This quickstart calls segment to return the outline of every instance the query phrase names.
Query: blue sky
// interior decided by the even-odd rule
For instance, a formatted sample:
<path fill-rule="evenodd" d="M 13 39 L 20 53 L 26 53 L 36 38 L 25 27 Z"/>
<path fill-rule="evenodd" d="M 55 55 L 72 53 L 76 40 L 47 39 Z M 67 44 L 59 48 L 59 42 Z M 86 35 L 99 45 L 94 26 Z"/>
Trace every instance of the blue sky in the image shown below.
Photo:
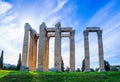
<path fill-rule="evenodd" d="M 61 22 L 61 26 L 64 27 L 71 27 L 76 31 L 75 34 L 75 48 L 76 64 L 76 68 L 81 68 L 81 64 L 84 57 L 84 43 L 83 30 L 87 27 L 99 27 L 103 30 L 103 34 L 104 54 L 104 59 L 108 61 L 111 65 L 120 65 L 120 59 L 119 61 L 120 55 L 120 17 L 120 4 L 119 6 L 120 0 L 0 0 L 0 51 L 4 50 L 5 54 L 4 55 L 4 61 L 5 63 L 16 64 L 17 62 L 19 53 L 22 53 L 23 40 L 24 32 L 24 28 L 25 22 L 28 22 L 38 33 L 39 31 L 39 25 L 43 22 L 45 22 L 48 28 L 50 27 L 54 27 L 54 26 L 57 22 Z M 98 53 L 97 34 L 95 33 L 89 33 L 90 56 L 91 63 L 91 68 L 95 68 L 98 67 Z M 62 55 L 64 60 L 65 66 L 69 66 L 69 38 L 63 38 L 62 41 Z M 54 38 L 50 38 L 50 66 L 48 67 L 53 67 L 54 47 Z"/>

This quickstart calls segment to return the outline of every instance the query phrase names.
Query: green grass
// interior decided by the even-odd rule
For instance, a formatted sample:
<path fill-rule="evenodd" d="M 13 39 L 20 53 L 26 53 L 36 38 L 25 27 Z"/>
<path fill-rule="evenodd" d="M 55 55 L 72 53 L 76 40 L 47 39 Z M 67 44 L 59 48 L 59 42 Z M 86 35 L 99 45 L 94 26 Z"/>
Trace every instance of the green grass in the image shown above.
<path fill-rule="evenodd" d="M 68 72 L 70 73 L 64 72 L 30 72 L 18 71 L 4 70 L 0 70 L 0 82 L 120 82 L 120 72 L 107 72 L 103 73 L 97 72 L 90 72 L 86 73 L 82 72 Z"/>

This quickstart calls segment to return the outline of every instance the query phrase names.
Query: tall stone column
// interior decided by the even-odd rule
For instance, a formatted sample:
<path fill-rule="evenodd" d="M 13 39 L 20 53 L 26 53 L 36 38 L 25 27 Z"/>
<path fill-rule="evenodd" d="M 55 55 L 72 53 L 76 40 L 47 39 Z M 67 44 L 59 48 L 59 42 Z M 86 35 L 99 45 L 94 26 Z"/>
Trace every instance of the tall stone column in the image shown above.
<path fill-rule="evenodd" d="M 39 34 L 40 32 L 39 37 L 39 43 L 38 56 L 38 67 L 37 71 L 45 71 L 45 57 L 46 51 L 45 53 L 46 49 L 45 51 L 46 41 L 46 27 L 45 23 L 42 23 L 40 26 L 40 30 Z"/>
<path fill-rule="evenodd" d="M 30 39 L 29 48 L 28 61 L 28 66 L 30 70 L 32 70 L 32 66 L 33 58 L 32 60 L 33 56 L 33 35 L 31 31 L 30 32 Z"/>
<path fill-rule="evenodd" d="M 75 41 L 74 36 L 75 38 L 74 34 L 75 36 L 75 31 L 74 29 L 71 33 L 70 31 L 70 71 L 73 72 L 75 71 Z"/>
<path fill-rule="evenodd" d="M 89 45 L 88 32 L 86 29 L 84 32 L 84 45 L 85 57 L 85 70 L 83 71 L 88 72 L 90 71 L 90 64 L 89 51 Z"/>
<path fill-rule="evenodd" d="M 46 71 L 48 71 L 49 67 L 49 37 L 47 37 L 46 40 L 46 52 L 45 59 L 45 63 Z"/>
<path fill-rule="evenodd" d="M 31 70 L 35 71 L 36 70 L 37 58 L 37 43 L 38 37 L 35 33 L 34 37 L 33 46 L 33 69 Z"/>
<path fill-rule="evenodd" d="M 55 50 L 54 54 L 55 52 L 54 59 L 54 67 L 56 71 L 61 71 L 61 29 L 60 31 L 61 28 L 60 23 L 57 23 L 55 26 Z"/>
<path fill-rule="evenodd" d="M 28 67 L 29 67 L 31 71 L 35 71 L 36 69 L 36 64 L 37 50 L 37 37 L 35 33 L 31 31 L 30 34 L 30 42 L 29 49 L 28 62 Z"/>
<path fill-rule="evenodd" d="M 104 65 L 104 55 L 103 48 L 102 35 L 102 30 L 100 30 L 96 33 L 98 34 L 98 44 L 99 56 L 99 67 L 100 65 L 99 70 L 101 72 L 105 72 Z"/>
<path fill-rule="evenodd" d="M 31 26 L 27 23 L 26 22 L 25 26 L 24 39 L 23 44 L 22 57 L 22 63 L 21 70 L 25 70 L 25 69 L 27 66 L 28 61 L 27 63 L 28 59 L 28 57 L 27 59 L 28 55 L 28 51 L 29 39 L 29 33 Z"/>

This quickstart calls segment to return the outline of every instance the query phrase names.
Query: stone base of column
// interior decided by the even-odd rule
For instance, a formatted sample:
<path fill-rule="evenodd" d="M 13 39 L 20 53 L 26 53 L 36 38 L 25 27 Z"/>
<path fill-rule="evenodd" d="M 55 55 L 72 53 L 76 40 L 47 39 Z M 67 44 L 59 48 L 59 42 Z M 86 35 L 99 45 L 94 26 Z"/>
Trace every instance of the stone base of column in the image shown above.
<path fill-rule="evenodd" d="M 30 71 L 29 67 L 23 66 L 21 66 L 20 69 L 22 71 Z"/>
<path fill-rule="evenodd" d="M 105 72 L 107 71 L 103 68 L 101 69 L 99 69 L 98 72 Z"/>
<path fill-rule="evenodd" d="M 90 68 L 88 68 L 83 71 L 85 72 L 90 72 L 91 71 Z"/>
<path fill-rule="evenodd" d="M 55 69 L 52 71 L 57 72 L 61 72 L 61 70 L 57 68 L 53 68 Z"/>
<path fill-rule="evenodd" d="M 70 69 L 70 72 L 75 72 L 75 69 Z"/>
<path fill-rule="evenodd" d="M 70 70 L 70 72 L 75 72 L 75 70 Z"/>
<path fill-rule="evenodd" d="M 35 70 L 38 72 L 44 72 L 42 69 L 38 68 Z"/>
<path fill-rule="evenodd" d="M 58 72 L 58 69 L 53 68 L 49 71 L 54 72 Z"/>

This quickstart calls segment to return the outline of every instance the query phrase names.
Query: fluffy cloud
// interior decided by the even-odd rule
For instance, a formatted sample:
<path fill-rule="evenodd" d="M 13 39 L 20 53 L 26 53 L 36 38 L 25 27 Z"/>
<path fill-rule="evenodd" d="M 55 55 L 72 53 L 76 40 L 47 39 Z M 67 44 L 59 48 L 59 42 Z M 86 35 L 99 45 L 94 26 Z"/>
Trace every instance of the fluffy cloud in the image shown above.
<path fill-rule="evenodd" d="M 17 13 L 12 14 L 14 15 L 5 16 L 5 18 L 0 22 L 3 23 L 9 23 L 15 19 L 17 15 Z"/>
<path fill-rule="evenodd" d="M 11 11 L 12 7 L 13 6 L 9 3 L 2 1 L 0 1 L 0 18 L 1 16 L 0 21 L 0 44 L 1 42 L 0 46 L 0 50 L 4 50 L 5 54 L 4 55 L 4 62 L 7 63 L 15 64 L 17 63 L 18 55 L 21 51 L 20 48 L 19 44 L 21 43 L 21 40 L 18 39 L 22 37 L 22 33 L 23 29 L 21 28 L 17 28 L 17 23 L 15 22 L 17 15 L 17 13 Z"/>
<path fill-rule="evenodd" d="M 64 7 L 64 6 L 67 2 L 67 0 L 57 0 L 57 7 L 51 12 L 54 13 L 58 11 Z"/>
<path fill-rule="evenodd" d="M 6 2 L 0 1 L 0 15 L 5 13 L 12 8 L 12 5 Z"/>

